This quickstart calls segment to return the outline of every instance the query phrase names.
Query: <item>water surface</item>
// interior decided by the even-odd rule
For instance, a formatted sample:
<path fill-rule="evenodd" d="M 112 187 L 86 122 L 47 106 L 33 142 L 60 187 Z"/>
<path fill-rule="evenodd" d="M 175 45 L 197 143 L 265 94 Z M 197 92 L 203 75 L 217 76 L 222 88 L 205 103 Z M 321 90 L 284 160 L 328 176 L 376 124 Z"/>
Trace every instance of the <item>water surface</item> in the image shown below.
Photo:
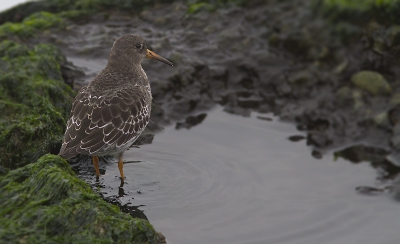
<path fill-rule="evenodd" d="M 166 236 L 168 243 L 218 243 L 222 244 L 257 243 L 317 244 L 400 243 L 398 228 L 400 221 L 399 204 L 386 195 L 367 196 L 356 193 L 355 188 L 364 185 L 373 185 L 377 172 L 368 163 L 352 164 L 340 158 L 335 161 L 331 154 L 327 154 L 321 159 L 315 159 L 303 141 L 291 142 L 288 137 L 302 134 L 291 124 L 283 123 L 271 115 L 253 113 L 251 117 L 242 117 L 224 112 L 220 106 L 208 112 L 204 122 L 190 129 L 178 130 L 171 126 L 155 136 L 153 143 L 128 150 L 125 154 L 126 163 L 124 168 L 127 179 L 123 188 L 125 195 L 118 199 L 123 205 L 136 206 L 143 211 L 155 228 Z M 112 163 L 104 165 L 106 174 L 101 177 L 101 192 L 107 196 L 118 196 L 119 176 L 117 165 Z M 259 119 L 259 115 L 273 120 Z"/>

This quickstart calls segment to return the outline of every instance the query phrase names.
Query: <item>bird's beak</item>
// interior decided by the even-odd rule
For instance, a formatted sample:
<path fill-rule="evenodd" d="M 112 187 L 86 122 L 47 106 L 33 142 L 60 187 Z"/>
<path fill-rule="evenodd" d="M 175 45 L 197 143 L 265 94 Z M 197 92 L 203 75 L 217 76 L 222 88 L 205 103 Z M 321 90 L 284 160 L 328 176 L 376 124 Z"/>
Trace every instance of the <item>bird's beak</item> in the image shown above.
<path fill-rule="evenodd" d="M 150 59 L 154 59 L 162 62 L 168 64 L 168 65 L 173 66 L 173 63 L 164 58 L 157 54 L 149 50 L 147 50 L 147 52 L 146 57 Z"/>

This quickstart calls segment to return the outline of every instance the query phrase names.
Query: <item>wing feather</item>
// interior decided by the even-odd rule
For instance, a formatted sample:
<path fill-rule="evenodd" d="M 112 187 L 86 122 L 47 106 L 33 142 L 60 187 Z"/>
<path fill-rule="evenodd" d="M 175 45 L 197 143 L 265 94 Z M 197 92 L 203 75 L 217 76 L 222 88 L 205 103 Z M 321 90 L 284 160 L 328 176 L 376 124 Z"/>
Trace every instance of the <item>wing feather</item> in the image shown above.
<path fill-rule="evenodd" d="M 67 125 L 67 129 L 64 136 L 64 141 L 59 155 L 68 158 L 74 157 L 78 154 L 83 154 L 96 155 L 96 153 L 104 155 L 110 154 L 114 154 L 116 149 L 123 146 L 127 143 L 133 143 L 144 129 L 149 120 L 151 105 L 151 96 L 138 86 L 132 86 L 129 88 L 113 92 L 108 90 L 105 94 L 93 96 L 87 87 L 82 88 L 75 99 Z"/>

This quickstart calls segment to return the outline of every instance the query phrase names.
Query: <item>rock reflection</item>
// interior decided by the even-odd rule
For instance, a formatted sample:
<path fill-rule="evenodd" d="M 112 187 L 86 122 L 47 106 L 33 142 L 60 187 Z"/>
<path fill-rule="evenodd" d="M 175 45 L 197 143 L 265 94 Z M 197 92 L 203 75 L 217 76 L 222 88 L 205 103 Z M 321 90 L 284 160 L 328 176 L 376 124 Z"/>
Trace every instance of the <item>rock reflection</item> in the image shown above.
<path fill-rule="evenodd" d="M 205 113 L 203 113 L 196 116 L 188 116 L 185 120 L 184 122 L 179 122 L 177 123 L 175 128 L 178 130 L 183 128 L 190 129 L 190 128 L 195 126 L 201 124 L 207 116 L 207 114 Z"/>
<path fill-rule="evenodd" d="M 391 192 L 396 200 L 400 201 L 400 169 L 392 159 L 391 161 L 391 155 L 390 151 L 382 148 L 374 147 L 363 145 L 355 145 L 346 148 L 339 151 L 334 152 L 335 158 L 342 158 L 347 160 L 355 164 L 365 162 L 369 162 L 373 168 L 374 168 L 378 171 L 377 184 L 381 186 L 360 186 L 355 189 L 360 193 L 367 195 L 374 195 L 389 192 Z"/>
<path fill-rule="evenodd" d="M 388 154 L 390 154 L 388 150 L 382 148 L 372 147 L 364 145 L 354 145 L 341 150 L 334 153 L 335 158 L 336 158 L 340 157 L 350 161 L 353 163 L 359 163 L 365 161 L 372 162 L 374 165 L 378 162 L 383 162 Z"/>
<path fill-rule="evenodd" d="M 119 207 L 122 212 L 130 214 L 133 218 L 139 218 L 148 220 L 146 215 L 138 208 L 145 205 L 138 206 L 134 206 L 130 203 L 122 204 L 119 198 L 125 197 L 128 195 L 125 191 L 124 186 L 125 182 L 120 179 L 119 187 L 115 189 L 116 185 L 108 185 L 102 177 L 106 174 L 106 165 L 113 163 L 112 158 L 110 157 L 101 157 L 99 163 L 100 177 L 96 176 L 91 160 L 91 157 L 87 156 L 81 156 L 73 159 L 73 164 L 71 164 L 72 168 L 79 178 L 83 180 L 90 185 L 92 189 L 100 195 L 105 201 L 115 205 Z M 139 163 L 142 161 L 128 161 L 124 164 L 133 163 Z M 107 192 L 103 189 L 110 188 L 110 191 Z"/>
<path fill-rule="evenodd" d="M 130 215 L 134 218 L 139 218 L 148 220 L 147 216 L 145 215 L 143 211 L 138 208 L 145 205 L 137 206 L 133 206 L 129 203 L 122 205 L 117 196 L 104 197 L 104 195 L 101 196 L 108 202 L 119 207 L 121 211 Z"/>

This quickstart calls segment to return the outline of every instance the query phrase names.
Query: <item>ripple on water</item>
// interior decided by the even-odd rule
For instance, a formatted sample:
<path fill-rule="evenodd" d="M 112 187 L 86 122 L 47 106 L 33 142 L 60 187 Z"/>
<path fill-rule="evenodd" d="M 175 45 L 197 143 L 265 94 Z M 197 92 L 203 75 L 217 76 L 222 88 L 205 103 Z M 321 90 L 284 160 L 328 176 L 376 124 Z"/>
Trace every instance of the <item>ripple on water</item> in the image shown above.
<path fill-rule="evenodd" d="M 134 148 L 129 151 L 125 154 L 125 158 L 134 158 L 141 161 L 133 164 L 127 163 L 124 168 L 127 176 L 127 185 L 123 186 L 128 190 L 135 199 L 135 204 L 141 204 L 155 208 L 159 207 L 163 208 L 167 206 L 174 207 L 196 206 L 217 201 L 220 199 L 225 199 L 232 193 L 229 189 L 234 190 L 228 182 L 218 179 L 224 170 L 224 162 L 215 155 L 210 154 L 205 157 L 201 155 L 186 155 L 174 152 L 162 145 L 148 145 L 142 146 L 139 150 Z M 115 168 L 109 172 L 110 176 L 119 172 Z M 126 200 L 121 199 L 123 204 Z"/>

